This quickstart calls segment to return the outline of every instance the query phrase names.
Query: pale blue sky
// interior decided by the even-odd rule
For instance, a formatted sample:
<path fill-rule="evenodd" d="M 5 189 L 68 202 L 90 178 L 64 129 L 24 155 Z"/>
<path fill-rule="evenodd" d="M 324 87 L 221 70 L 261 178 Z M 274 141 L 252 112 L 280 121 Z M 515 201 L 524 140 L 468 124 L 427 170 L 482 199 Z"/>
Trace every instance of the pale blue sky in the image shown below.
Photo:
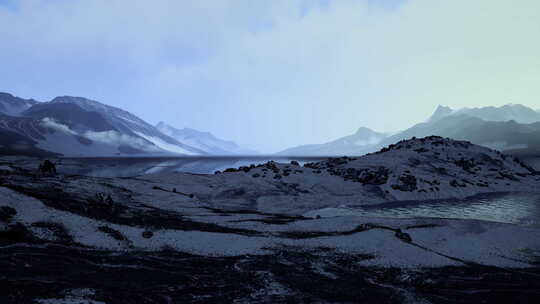
<path fill-rule="evenodd" d="M 439 103 L 454 107 L 500 105 L 511 102 L 540 108 L 540 2 L 535 0 L 454 0 L 450 1 L 406 0 L 284 0 L 260 1 L 250 0 L 144 1 L 122 0 L 0 0 L 0 89 L 23 97 L 47 100 L 59 95 L 83 96 L 126 109 L 152 123 L 162 120 L 174 126 L 196 128 L 265 152 L 273 152 L 299 144 L 324 142 L 352 133 L 363 125 L 379 131 L 395 131 L 427 118 Z"/>

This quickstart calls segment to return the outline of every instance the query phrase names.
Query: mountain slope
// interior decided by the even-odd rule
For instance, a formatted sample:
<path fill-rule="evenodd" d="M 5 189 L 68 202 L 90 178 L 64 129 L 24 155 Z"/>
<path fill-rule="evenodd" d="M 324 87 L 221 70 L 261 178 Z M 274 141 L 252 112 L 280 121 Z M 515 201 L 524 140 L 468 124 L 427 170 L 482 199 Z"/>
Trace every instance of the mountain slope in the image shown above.
<path fill-rule="evenodd" d="M 12 155 L 48 157 L 53 156 L 59 156 L 60 154 L 48 151 L 38 147 L 38 140 L 43 138 L 40 132 L 45 132 L 45 128 L 38 124 L 33 124 L 32 119 L 17 118 L 10 116 L 0 114 L 0 155 Z"/>
<path fill-rule="evenodd" d="M 509 104 L 499 107 L 493 107 L 493 106 L 477 108 L 465 108 L 456 110 L 452 110 L 450 107 L 439 106 L 429 120 L 430 121 L 434 121 L 450 116 L 466 115 L 479 118 L 488 121 L 508 121 L 513 120 L 519 123 L 531 123 L 540 121 L 540 113 L 528 107 L 518 104 Z"/>
<path fill-rule="evenodd" d="M 443 118 L 444 117 L 452 114 L 454 110 L 453 111 L 450 107 L 439 105 L 436 109 L 435 111 L 429 119 L 428 121 L 431 122 L 433 122 Z"/>
<path fill-rule="evenodd" d="M 191 128 L 177 129 L 163 122 L 159 122 L 156 127 L 160 132 L 190 146 L 194 147 L 213 155 L 231 155 L 235 154 L 240 155 L 250 155 L 259 154 L 255 151 L 242 148 L 232 141 L 228 141 L 220 139 L 208 132 L 202 132 Z"/>
<path fill-rule="evenodd" d="M 201 150 L 184 144 L 161 133 L 154 127 L 129 112 L 91 100 L 79 97 L 64 96 L 56 98 L 48 102 L 36 103 L 19 114 L 22 117 L 4 116 L 0 117 L 0 130 L 7 132 L 14 132 L 25 138 L 26 142 L 33 142 L 37 148 L 66 156 L 112 156 L 116 155 L 151 154 L 159 155 L 170 154 L 206 154 Z M 4 149 L 1 153 L 12 153 L 12 150 Z"/>
<path fill-rule="evenodd" d="M 118 108 L 102 104 L 98 102 L 84 98 L 78 97 L 63 96 L 55 98 L 51 102 L 39 104 L 24 112 L 23 115 L 38 116 L 43 116 L 39 113 L 42 107 L 50 108 L 59 106 L 65 111 L 67 107 L 78 106 L 83 110 L 85 115 L 95 115 L 96 113 L 101 116 L 108 126 L 108 130 L 112 130 L 124 135 L 136 138 L 141 138 L 162 150 L 174 153 L 193 155 L 198 154 L 206 154 L 201 150 L 187 145 L 161 133 L 153 126 L 136 116 L 128 112 Z"/>
<path fill-rule="evenodd" d="M 323 145 L 309 145 L 292 148 L 279 153 L 283 155 L 317 155 L 321 156 L 344 155 L 361 155 L 372 152 L 399 141 L 414 137 L 424 137 L 433 135 L 452 138 L 458 140 L 466 140 L 476 144 L 504 151 L 511 151 L 517 154 L 540 154 L 540 113 L 521 105 L 507 105 L 499 107 L 469 108 L 454 110 L 448 107 L 439 105 L 430 118 L 425 122 L 417 124 L 403 131 L 387 137 L 380 133 L 374 135 L 381 140 L 365 145 L 346 145 L 352 141 L 350 136 L 339 139 Z M 363 135 L 369 136 L 369 131 Z"/>
<path fill-rule="evenodd" d="M 0 113 L 12 116 L 19 116 L 23 112 L 28 109 L 32 106 L 38 103 L 38 102 L 32 99 L 25 99 L 17 97 L 7 93 L 0 92 Z"/>
<path fill-rule="evenodd" d="M 465 114 L 452 114 L 437 120 L 429 120 L 425 123 L 419 123 L 408 129 L 387 138 L 381 142 L 379 148 L 397 141 L 413 137 L 423 137 L 432 135 L 448 137 L 458 140 L 466 140 L 476 144 L 503 151 L 518 150 L 536 151 L 540 154 L 540 122 L 530 123 L 519 123 L 513 120 L 507 121 L 488 121 Z M 365 153 L 374 151 L 360 151 Z"/>
<path fill-rule="evenodd" d="M 356 154 L 358 151 L 373 148 L 374 151 L 379 143 L 389 135 L 377 132 L 365 127 L 360 127 L 355 134 L 343 137 L 324 144 L 318 144 L 304 145 L 287 149 L 278 153 L 279 155 L 296 156 L 321 156 L 344 155 L 349 155 Z"/>

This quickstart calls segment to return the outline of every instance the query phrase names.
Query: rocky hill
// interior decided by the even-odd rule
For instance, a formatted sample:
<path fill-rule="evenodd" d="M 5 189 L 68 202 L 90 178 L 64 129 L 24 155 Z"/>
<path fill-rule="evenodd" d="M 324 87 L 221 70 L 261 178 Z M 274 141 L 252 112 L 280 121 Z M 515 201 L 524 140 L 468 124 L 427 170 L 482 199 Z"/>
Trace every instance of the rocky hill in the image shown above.
<path fill-rule="evenodd" d="M 376 203 L 386 201 L 455 198 L 462 198 L 482 193 L 521 191 L 536 191 L 540 176 L 535 170 L 518 159 L 488 148 L 461 141 L 435 136 L 400 141 L 377 152 L 355 158 L 344 157 L 340 158 L 331 158 L 326 161 L 306 164 L 303 169 L 291 165 L 269 164 L 245 170 L 254 177 L 278 180 L 290 183 L 296 183 L 322 196 L 326 196 L 328 191 L 339 192 L 348 198 L 335 197 L 320 201 L 325 206 L 345 204 L 352 205 Z M 276 204 L 267 204 L 276 208 Z"/>

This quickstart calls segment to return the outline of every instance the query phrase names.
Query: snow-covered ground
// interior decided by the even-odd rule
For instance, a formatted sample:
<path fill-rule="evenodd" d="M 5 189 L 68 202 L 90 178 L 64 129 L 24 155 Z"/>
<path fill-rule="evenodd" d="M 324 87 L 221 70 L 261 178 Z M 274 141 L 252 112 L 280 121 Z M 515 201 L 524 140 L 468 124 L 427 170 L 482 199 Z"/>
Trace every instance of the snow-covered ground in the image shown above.
<path fill-rule="evenodd" d="M 538 174 L 518 161 L 488 149 L 460 142 L 435 137 L 401 142 L 381 152 L 355 159 L 343 158 L 305 165 L 269 163 L 212 174 L 167 173 L 125 178 L 104 178 L 77 176 L 37 176 L 13 165 L 3 164 L 0 168 L 0 246 L 5 250 L 23 250 L 16 246 L 23 244 L 32 250 L 57 250 L 55 246 L 80 250 L 92 256 L 104 251 L 106 256 L 139 256 L 175 252 L 213 259 L 237 259 L 246 260 L 277 258 L 300 254 L 311 258 L 310 270 L 327 277 L 342 276 L 347 268 L 335 269 L 328 265 L 327 255 L 332 256 L 332 261 L 346 257 L 348 267 L 373 267 L 377 269 L 431 269 L 443 267 L 460 267 L 480 269 L 491 267 L 512 273 L 537 266 L 540 260 L 540 229 L 487 221 L 432 218 L 391 219 L 345 215 L 319 218 L 315 210 L 402 200 L 464 197 L 480 193 L 507 191 L 538 191 Z M 287 292 L 287 288 L 275 282 L 276 273 L 266 273 L 264 280 L 282 292 Z M 65 293 L 65 298 L 41 297 L 41 302 L 80 299 L 83 303 L 87 299 Z M 295 267 L 301 265 L 296 257 L 294 262 L 281 261 Z M 239 262 L 229 269 L 243 269 Z M 101 299 L 98 294 L 89 298 Z"/>
<path fill-rule="evenodd" d="M 154 229 L 152 238 L 141 237 L 147 227 L 116 222 L 87 216 L 83 213 L 52 208 L 39 200 L 39 193 L 33 195 L 7 188 L 0 188 L 1 204 L 18 210 L 14 220 L 31 227 L 35 222 L 52 222 L 63 225 L 76 242 L 88 246 L 110 250 L 160 250 L 165 247 L 196 254 L 211 255 L 267 254 L 266 248 L 299 245 L 305 248 L 330 247 L 349 252 L 373 254 L 379 257 L 369 262 L 376 265 L 423 266 L 454 265 L 456 261 L 423 249 L 422 246 L 453 257 L 477 263 L 510 266 L 526 266 L 520 253 L 520 249 L 540 250 L 539 231 L 532 228 L 476 221 L 429 219 L 415 220 L 379 219 L 349 216 L 338 216 L 315 219 L 316 215 L 332 208 L 380 203 L 390 201 L 456 197 L 460 198 L 480 193 L 508 191 L 537 191 L 538 177 L 518 161 L 482 147 L 440 138 L 413 140 L 397 144 L 386 151 L 355 159 L 343 158 L 305 165 L 269 163 L 212 175 L 182 173 L 152 174 L 134 178 L 103 179 L 78 177 L 41 181 L 49 187 L 60 183 L 66 195 L 78 196 L 84 192 L 87 197 L 81 202 L 89 202 L 96 193 L 109 194 L 125 208 L 152 208 L 194 221 L 238 229 L 254 231 L 253 235 L 167 228 Z M 355 229 L 357 225 L 368 223 L 406 230 L 412 221 L 429 224 L 429 228 L 410 231 L 415 245 L 400 241 L 391 230 L 379 229 L 344 235 L 339 234 Z M 283 237 L 287 231 L 306 232 L 321 232 L 334 231 L 337 235 L 303 239 Z M 273 214 L 301 218 L 285 224 L 273 225 L 265 223 L 273 218 Z M 99 230 L 99 226 L 107 226 L 120 232 L 126 240 L 119 241 Z M 38 235 L 48 237 L 43 228 L 31 228 Z M 131 205 L 128 201 L 136 201 L 137 205 Z"/>

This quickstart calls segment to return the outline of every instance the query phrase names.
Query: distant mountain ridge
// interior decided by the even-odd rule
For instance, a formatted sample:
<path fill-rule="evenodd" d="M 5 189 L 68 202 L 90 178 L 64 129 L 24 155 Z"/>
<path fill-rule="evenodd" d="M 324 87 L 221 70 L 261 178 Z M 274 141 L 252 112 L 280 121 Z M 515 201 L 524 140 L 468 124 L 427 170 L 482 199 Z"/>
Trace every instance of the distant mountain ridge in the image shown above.
<path fill-rule="evenodd" d="M 20 98 L 8 93 L 0 93 L 0 155 L 60 155 L 77 157 L 153 155 L 252 155 L 258 152 L 241 148 L 234 142 L 220 139 L 209 133 L 187 128 L 177 129 L 162 122 L 154 126 L 127 111 L 82 97 L 61 96 L 46 102 Z M 518 104 L 511 104 L 498 107 L 466 108 L 456 110 L 440 105 L 427 120 L 400 132 L 391 135 L 374 131 L 364 127 L 360 128 L 353 134 L 322 144 L 304 145 L 287 149 L 278 153 L 279 155 L 296 156 L 327 156 L 360 155 L 376 151 L 387 145 L 413 137 L 422 137 L 434 135 L 469 141 L 475 144 L 518 154 L 540 154 L 540 111 Z"/>
<path fill-rule="evenodd" d="M 0 92 L 0 113 L 13 116 L 19 116 L 20 114 L 34 105 L 38 103 L 38 101 L 31 99 L 25 99 L 14 96 L 8 93 Z"/>
<path fill-rule="evenodd" d="M 350 155 L 362 149 L 375 149 L 380 142 L 389 136 L 383 133 L 377 132 L 365 127 L 361 127 L 354 134 L 340 138 L 330 142 L 322 144 L 318 144 L 304 145 L 287 149 L 277 153 L 278 155 L 291 156 L 321 156 L 344 155 Z"/>
<path fill-rule="evenodd" d="M 432 121 L 430 122 L 436 121 L 443 118 L 444 117 L 452 114 L 454 110 L 453 111 L 450 107 L 439 105 L 436 109 L 435 111 L 429 119 L 428 121 Z"/>
<path fill-rule="evenodd" d="M 160 132 L 186 144 L 204 151 L 209 154 L 216 155 L 251 155 L 258 154 L 258 152 L 251 150 L 242 148 L 234 142 L 220 139 L 208 132 L 202 132 L 194 129 L 188 128 L 179 129 L 171 126 L 162 121 L 155 126 Z"/>
<path fill-rule="evenodd" d="M 88 99 L 80 97 L 65 96 L 57 97 L 47 102 L 40 102 L 13 97 L 11 94 L 3 93 L 0 100 L 0 134 L 2 138 L 0 154 L 51 154 L 69 156 L 93 156 L 144 155 L 200 155 L 206 152 L 183 143 L 160 132 L 153 126 L 129 112 Z"/>
<path fill-rule="evenodd" d="M 277 154 L 294 156 L 301 155 L 309 156 L 314 155 L 326 156 L 359 155 L 373 152 L 396 142 L 414 137 L 424 137 L 433 135 L 452 138 L 458 140 L 466 140 L 476 144 L 504 151 L 511 151 L 516 154 L 540 154 L 540 112 L 519 104 L 511 104 L 498 107 L 468 108 L 456 110 L 446 106 L 439 105 L 431 116 L 424 122 L 416 124 L 407 129 L 392 135 L 378 134 L 380 140 L 364 145 L 343 145 L 348 139 L 356 135 L 347 136 L 324 144 L 308 145 L 287 149 Z M 370 129 L 360 128 L 366 130 Z"/>
<path fill-rule="evenodd" d="M 513 120 L 519 123 L 532 123 L 540 121 L 540 113 L 528 107 L 518 104 L 508 104 L 500 107 L 495 107 L 491 106 L 478 108 L 465 108 L 454 110 L 449 107 L 439 105 L 434 113 L 430 118 L 429 121 L 434 121 L 448 116 L 467 115 L 489 121 L 508 121 Z"/>

